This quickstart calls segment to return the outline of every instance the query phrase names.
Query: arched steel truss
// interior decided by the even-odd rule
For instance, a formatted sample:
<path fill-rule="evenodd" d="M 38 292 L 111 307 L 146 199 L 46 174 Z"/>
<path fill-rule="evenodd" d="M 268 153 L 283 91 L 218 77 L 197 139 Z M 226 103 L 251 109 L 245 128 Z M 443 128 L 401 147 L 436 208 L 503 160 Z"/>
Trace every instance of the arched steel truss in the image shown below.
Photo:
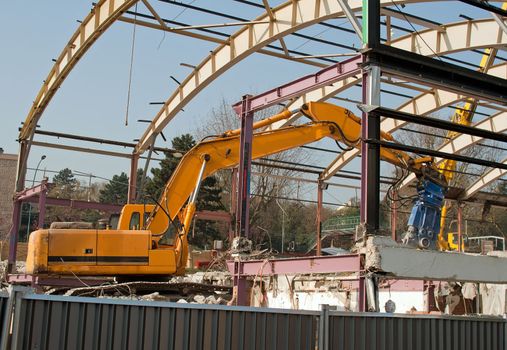
<path fill-rule="evenodd" d="M 483 138 L 471 136 L 466 134 L 460 134 L 443 145 L 437 150 L 439 151 L 447 153 L 458 153 L 474 145 L 483 140 Z M 500 112 L 474 125 L 475 128 L 501 133 L 507 130 L 507 112 Z M 416 179 L 415 175 L 411 174 L 400 184 L 399 188 L 403 188 Z M 441 158 L 435 158 L 436 165 L 440 163 L 444 160 Z"/>
<path fill-rule="evenodd" d="M 503 176 L 507 171 L 503 169 L 494 168 L 489 171 L 482 176 L 477 182 L 468 188 L 462 193 L 461 198 L 464 200 L 468 199 L 476 193 L 485 187 L 489 185 L 499 178 Z M 507 159 L 503 159 L 502 163 L 507 164 Z"/>
<path fill-rule="evenodd" d="M 228 69 L 254 52 L 262 52 L 264 47 L 270 43 L 306 27 L 345 14 L 336 0 L 291 0 L 256 18 L 256 23 L 246 25 L 230 36 L 229 40 L 221 44 L 194 69 L 165 103 L 141 138 L 136 149 L 137 154 L 144 152 L 149 146 L 154 138 L 195 95 Z M 21 143 L 31 140 L 36 125 L 46 107 L 66 77 L 81 58 L 106 29 L 135 4 L 138 0 L 100 0 L 81 24 L 57 59 L 35 100 L 29 112 L 19 137 Z M 431 56 L 434 52 L 438 55 L 477 48 L 496 47 L 506 44 L 506 35 L 495 21 L 484 19 L 443 25 L 439 28 L 420 31 L 420 35 L 408 35 L 391 41 L 390 45 Z M 405 103 L 400 109 L 411 113 L 426 114 L 462 99 L 462 96 L 439 90 L 432 90 Z M 357 83 L 358 79 L 349 78 L 330 87 L 321 88 L 303 96 L 297 101 L 322 100 L 334 95 Z M 325 176 L 331 174 L 352 159 L 351 155 L 343 154 L 326 171 Z M 506 65 L 499 65 L 488 73 L 506 78 Z M 24 171 L 28 149 L 20 153 L 20 166 L 17 172 Z M 361 0 L 349 0 L 349 6 L 353 11 L 361 8 Z M 155 16 L 160 23 L 159 29 L 164 29 L 164 25 L 146 0 L 141 0 Z M 387 131 L 395 129 L 401 125 L 389 125 L 387 119 L 381 127 Z M 416 0 L 394 1 L 401 3 L 422 2 Z M 389 0 L 381 0 L 385 5 L 393 3 Z M 486 41 L 481 33 L 489 33 Z M 422 43 L 422 37 L 426 43 Z"/>
<path fill-rule="evenodd" d="M 432 89 L 427 92 L 421 94 L 407 101 L 397 108 L 400 111 L 424 116 L 435 112 L 442 108 L 464 100 L 465 96 L 459 95 L 455 93 L 436 89 Z M 358 150 L 354 149 L 342 153 L 330 164 L 322 174 L 322 179 L 325 180 L 329 178 L 346 165 L 359 154 Z M 382 131 L 393 132 L 407 124 L 405 122 L 392 119 L 384 119 L 381 124 Z M 491 68 L 488 72 L 488 74 L 503 78 L 507 78 L 507 64 L 501 64 Z M 334 93 L 329 93 L 327 97 L 334 95 Z"/>
<path fill-rule="evenodd" d="M 162 130 L 177 113 L 200 91 L 228 69 L 260 48 L 284 36 L 308 26 L 343 14 L 337 1 L 322 2 L 320 7 L 315 8 L 315 1 L 300 1 L 296 7 L 293 2 L 284 4 L 273 10 L 273 16 L 277 21 L 246 26 L 231 36 L 229 43 L 218 47 L 198 65 L 185 79 L 178 88 L 165 103 L 139 141 L 136 151 L 141 152 L 147 149 L 151 143 L 153 137 Z M 440 53 L 461 51 L 465 50 L 499 46 L 507 44 L 507 37 L 493 19 L 487 20 L 474 21 L 471 26 L 467 21 L 449 25 L 449 31 L 456 35 L 461 35 L 455 44 L 449 44 L 454 38 L 449 36 L 444 32 L 433 30 L 424 31 L 425 36 L 434 37 L 429 44 L 434 43 L 436 52 Z M 392 41 L 392 45 L 403 47 L 410 43 L 410 48 L 417 52 L 421 50 L 415 37 L 411 35 Z M 481 28 L 491 31 L 491 26 L 496 26 L 496 40 L 488 44 L 476 29 Z M 262 21 L 269 18 L 268 13 L 256 19 L 256 21 Z M 329 6 L 322 6 L 325 2 Z"/>
<path fill-rule="evenodd" d="M 56 60 L 34 101 L 19 135 L 20 140 L 27 140 L 33 135 L 36 125 L 42 114 L 56 92 L 70 72 L 81 58 L 95 42 L 114 22 L 118 18 L 134 4 L 139 0 L 100 0 L 82 22 Z"/>

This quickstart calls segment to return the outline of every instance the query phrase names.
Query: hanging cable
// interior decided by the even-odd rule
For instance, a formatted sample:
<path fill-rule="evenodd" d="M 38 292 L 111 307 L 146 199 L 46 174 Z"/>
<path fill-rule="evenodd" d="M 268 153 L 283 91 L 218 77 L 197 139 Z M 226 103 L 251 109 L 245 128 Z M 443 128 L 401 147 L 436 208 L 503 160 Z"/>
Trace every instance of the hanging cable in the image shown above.
<path fill-rule="evenodd" d="M 129 111 L 131 92 L 131 87 L 133 68 L 135 45 L 137 17 L 137 9 L 138 3 L 136 2 L 135 8 L 135 12 L 133 26 L 132 40 L 131 49 L 131 54 L 129 72 L 128 90 L 127 95 L 126 111 L 125 120 L 125 126 L 128 126 L 128 121 Z"/>
<path fill-rule="evenodd" d="M 163 36 L 157 47 L 157 50 L 159 50 L 165 39 L 166 35 L 166 31 L 163 31 Z M 174 21 L 184 13 L 188 8 L 184 8 L 183 10 L 179 12 L 176 16 L 172 18 L 172 21 Z M 193 3 L 197 0 L 193 0 L 186 5 L 189 5 L 193 4 Z"/>
<path fill-rule="evenodd" d="M 405 14 L 393 0 L 391 0 L 391 2 L 403 16 L 406 22 L 407 22 L 417 35 L 424 43 L 430 51 L 434 54 L 436 58 L 442 62 L 444 62 L 442 60 L 437 54 L 424 39 L 420 34 L 418 31 L 410 21 Z"/>

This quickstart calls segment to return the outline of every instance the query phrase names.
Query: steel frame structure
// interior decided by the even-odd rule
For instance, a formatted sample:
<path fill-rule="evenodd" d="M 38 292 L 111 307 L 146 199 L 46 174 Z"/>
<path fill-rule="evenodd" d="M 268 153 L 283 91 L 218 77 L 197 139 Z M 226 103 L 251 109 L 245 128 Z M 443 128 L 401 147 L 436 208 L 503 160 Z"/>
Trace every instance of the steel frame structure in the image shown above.
<path fill-rule="evenodd" d="M 429 58 L 414 54 L 407 53 L 398 48 L 388 47 L 380 42 L 380 4 L 375 1 L 367 1 L 367 8 L 363 9 L 363 17 L 369 18 L 363 39 L 367 48 L 362 55 L 363 93 L 363 103 L 372 106 L 381 106 L 380 95 L 381 74 L 400 78 L 417 83 L 426 84 L 436 88 L 452 91 L 456 93 L 465 91 L 467 95 L 492 101 L 496 103 L 507 104 L 507 81 L 503 79 L 487 77 L 480 73 L 473 72 L 451 64 L 440 62 L 436 63 Z M 363 109 L 362 127 L 361 162 L 361 203 L 360 210 L 364 236 L 377 234 L 379 228 L 380 190 L 380 145 L 409 149 L 392 143 L 388 143 L 380 141 L 381 120 L 383 116 L 429 125 L 465 133 L 474 136 L 496 139 L 506 142 L 507 136 L 478 128 L 457 126 L 452 123 L 418 117 L 404 113 L 377 107 Z M 239 175 L 240 183 L 250 179 L 250 159 L 245 160 L 250 154 L 251 145 L 253 112 L 288 99 L 296 94 L 302 94 L 322 86 L 318 73 L 313 78 L 305 77 L 254 97 L 248 96 L 233 106 L 242 119 L 241 138 L 241 150 L 242 159 Z M 246 300 L 246 263 L 237 257 L 230 269 L 234 276 L 236 301 L 242 305 Z M 243 184 L 240 190 L 239 208 L 248 212 L 250 192 L 248 184 Z M 367 305 L 365 279 L 360 279 L 359 303 L 361 312 Z M 248 236 L 248 215 L 239 215 L 238 234 Z M 329 83 L 339 79 L 342 73 L 346 78 L 358 74 L 355 66 L 346 71 L 338 70 L 339 74 L 325 79 Z M 357 64 L 357 57 L 350 60 Z M 305 264 L 309 259 L 303 259 Z"/>
<path fill-rule="evenodd" d="M 20 133 L 20 152 L 17 181 L 17 189 L 21 190 L 26 170 L 26 163 L 35 126 L 45 108 L 63 81 L 76 64 L 78 60 L 107 28 L 116 20 L 126 19 L 122 17 L 137 1 L 120 1 L 102 0 L 95 5 L 91 12 L 81 23 L 78 29 L 56 61 L 54 66 L 39 93 Z M 505 44 L 505 36 L 501 35 L 501 28 L 490 20 L 476 20 L 442 26 L 438 27 L 427 23 L 428 31 L 421 31 L 418 35 L 412 34 L 400 39 L 390 40 L 388 44 L 399 47 L 409 47 L 413 50 L 427 50 L 425 45 L 420 44 L 423 39 L 433 47 L 431 53 L 442 54 L 446 52 L 453 52 L 461 50 L 460 45 L 469 49 L 475 49 L 483 47 L 497 47 Z M 239 32 L 252 31 L 252 26 L 268 26 L 268 37 L 259 46 L 268 43 L 274 35 L 281 36 L 271 27 L 276 27 L 276 21 L 281 22 L 281 17 L 277 14 L 287 12 L 289 7 L 293 18 L 299 13 L 293 7 L 299 6 L 301 11 L 305 8 L 312 8 L 309 0 L 297 4 L 290 2 L 268 11 L 256 21 L 247 25 L 231 37 L 241 41 Z M 291 26 L 283 35 L 289 34 L 309 25 L 330 17 L 344 15 L 341 8 L 336 6 L 322 3 L 319 8 L 309 12 L 309 18 L 301 17 L 300 21 L 291 20 Z M 159 29 L 168 29 L 164 21 L 147 1 L 143 1 L 154 19 L 158 22 Z M 498 35 L 492 36 L 496 42 L 484 44 L 484 38 L 477 34 L 485 32 L 498 31 Z M 196 84 L 200 85 L 199 79 L 191 77 L 202 76 L 197 68 L 205 66 L 204 61 L 196 67 L 186 81 L 194 80 Z M 138 145 L 138 151 L 132 155 L 132 165 L 137 165 L 139 154 L 139 149 L 144 149 L 142 139 Z M 361 3 L 357 1 L 350 1 L 348 10 L 357 12 L 361 7 Z M 178 34 L 183 33 L 206 40 L 217 41 L 210 38 L 200 37 L 190 32 L 178 30 Z M 224 42 L 221 48 L 228 46 L 232 48 L 238 46 L 233 43 Z M 181 86 L 172 96 L 180 94 L 184 90 Z M 171 105 L 166 102 L 159 115 Z M 294 59 L 287 55 L 280 55 L 280 58 Z M 156 132 L 151 124 L 147 131 Z M 460 33 L 466 33 L 464 39 L 456 40 L 461 37 Z M 390 3 L 386 0 L 381 2 L 384 6 Z M 324 7 L 328 9 L 324 12 L 320 11 Z M 316 63 L 309 61 L 301 61 L 305 63 Z M 134 188 L 136 184 L 131 184 L 130 188 Z M 399 1 L 403 3 L 413 1 Z M 210 57 L 218 55 L 212 53 Z M 135 197 L 128 195 L 131 199 Z"/>
<path fill-rule="evenodd" d="M 134 180 L 140 154 L 149 149 L 155 138 L 177 113 L 203 89 L 228 69 L 253 53 L 259 51 L 274 41 L 280 40 L 284 47 L 283 37 L 316 23 L 345 14 L 353 22 L 354 13 L 362 8 L 364 20 L 362 38 L 367 49 L 357 56 L 312 75 L 257 96 L 245 96 L 235 109 L 242 119 L 241 140 L 241 157 L 238 186 L 237 227 L 238 234 L 248 236 L 248 210 L 251 157 L 251 141 L 253 113 L 261 108 L 298 96 L 296 101 L 322 100 L 362 81 L 362 100 L 364 104 L 381 106 L 380 93 L 381 76 L 395 77 L 431 88 L 402 106 L 399 110 L 425 114 L 470 96 L 505 106 L 507 87 L 504 64 L 491 68 L 487 76 L 455 65 L 425 57 L 469 49 L 500 47 L 507 43 L 506 35 L 496 20 L 476 20 L 444 25 L 426 22 L 427 30 L 394 40 L 388 39 L 390 46 L 382 43 L 380 36 L 380 23 L 381 5 L 388 6 L 392 1 L 350 0 L 344 8 L 335 0 L 300 0 L 287 2 L 271 9 L 265 1 L 266 13 L 247 23 L 224 42 L 201 35 L 185 33 L 200 39 L 214 41 L 221 44 L 199 63 L 164 104 L 141 138 L 131 158 L 131 179 Z M 22 190 L 26 168 L 26 163 L 36 125 L 44 110 L 67 75 L 102 33 L 116 20 L 129 21 L 124 15 L 137 1 L 101 0 L 84 20 L 59 57 L 35 100 L 20 134 L 20 152 L 16 190 Z M 378 228 L 380 176 L 379 166 L 380 130 L 394 130 L 402 125 L 389 119 L 381 121 L 380 115 L 366 111 L 363 115 L 362 139 L 369 141 L 362 144 L 361 217 L 365 234 L 374 234 Z M 165 22 L 147 1 L 142 1 L 159 24 L 144 23 L 152 28 L 175 32 L 175 28 L 168 28 Z M 351 154 L 342 156 L 322 174 L 321 180 L 327 178 L 352 158 Z M 236 285 L 240 285 L 244 279 L 244 262 L 238 261 L 236 268 Z M 360 303 L 366 309 L 365 282 L 363 278 L 360 282 Z M 135 182 L 130 182 L 129 199 L 135 198 Z M 478 33 L 498 33 L 488 42 Z M 418 102 L 432 100 L 424 106 L 424 112 L 420 113 Z M 492 181 L 493 172 L 484 177 L 486 183 Z M 496 132 L 505 128 L 501 126 L 489 129 Z M 286 51 L 283 58 L 294 60 Z M 502 120 L 493 116 L 490 121 Z M 408 3 L 416 1 L 400 1 L 397 3 Z M 466 1 L 478 5 L 478 1 Z M 498 14 L 496 9 L 488 8 Z M 453 140 L 451 144 L 461 141 Z"/>

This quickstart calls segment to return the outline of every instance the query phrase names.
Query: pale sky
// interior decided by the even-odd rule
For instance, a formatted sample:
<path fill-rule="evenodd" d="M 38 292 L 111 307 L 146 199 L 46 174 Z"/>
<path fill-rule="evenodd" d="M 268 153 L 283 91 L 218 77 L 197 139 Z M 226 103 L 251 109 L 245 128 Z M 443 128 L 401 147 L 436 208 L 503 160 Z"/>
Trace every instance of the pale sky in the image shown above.
<path fill-rule="evenodd" d="M 72 71 L 45 111 L 39 123 L 41 130 L 61 132 L 129 142 L 141 136 L 147 125 L 135 121 L 139 119 L 152 119 L 160 107 L 148 104 L 153 101 L 165 101 L 176 87 L 170 76 L 183 80 L 190 71 L 179 63 L 198 64 L 217 44 L 138 27 L 136 33 L 129 125 L 124 126 L 133 25 L 117 22 L 103 34 Z M 91 2 L 56 0 L 24 1 L 3 1 L 0 16 L 0 38 L 2 45 L 0 60 L 0 122 L 0 145 L 6 153 L 18 153 L 18 128 L 24 120 L 36 95 L 53 64 L 52 59 L 58 56 L 62 49 L 78 26 L 76 20 L 84 18 L 91 8 Z M 254 54 L 224 74 L 195 98 L 170 124 L 164 132 L 168 139 L 186 132 L 195 132 L 212 107 L 218 106 L 222 97 L 233 102 L 239 100 L 243 94 L 261 92 L 304 75 L 315 72 L 317 68 L 261 55 Z M 37 147 L 33 147 L 27 166 L 34 168 L 43 154 L 48 157 L 41 163 L 41 169 L 59 170 L 65 167 L 107 178 L 122 171 L 128 172 L 129 161 L 124 159 Z M 451 7 L 447 1 L 432 5 L 411 5 L 410 9 L 422 17 L 438 13 L 440 22 L 462 21 L 458 16 L 461 12 L 475 18 L 487 17 L 486 13 L 454 1 Z M 163 17 L 193 24 L 222 23 L 228 21 L 186 11 L 152 0 Z M 245 16 L 251 11 L 251 19 L 262 11 L 248 9 L 230 1 L 219 1 L 225 12 Z M 183 1 L 215 10 L 219 7 L 215 1 L 203 0 Z M 311 52 L 318 50 L 314 44 L 299 42 L 299 50 Z M 100 145 L 63 140 L 64 144 L 95 148 Z M 391 96 L 383 100 L 395 106 L 400 100 Z M 37 141 L 58 142 L 55 138 L 36 137 Z M 357 98 L 357 90 L 343 94 L 348 97 Z M 320 29 L 309 28 L 308 34 L 318 35 Z M 354 36 L 337 38 L 350 44 Z M 170 143 L 159 140 L 157 146 L 170 147 Z M 106 148 L 126 153 L 129 149 Z M 26 178 L 31 180 L 34 172 L 29 170 Z M 353 110 L 353 105 L 345 105 Z M 281 1 L 270 1 L 275 4 Z"/>

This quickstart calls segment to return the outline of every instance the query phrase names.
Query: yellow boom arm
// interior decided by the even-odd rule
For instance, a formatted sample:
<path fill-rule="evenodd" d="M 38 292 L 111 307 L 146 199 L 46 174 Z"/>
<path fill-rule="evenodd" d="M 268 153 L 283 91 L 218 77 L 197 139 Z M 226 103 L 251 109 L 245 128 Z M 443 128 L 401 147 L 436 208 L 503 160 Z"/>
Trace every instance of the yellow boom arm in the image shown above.
<path fill-rule="evenodd" d="M 214 139 L 201 142 L 189 151 L 182 159 L 166 185 L 158 205 L 126 205 L 123 209 L 117 229 L 95 230 L 63 229 L 37 230 L 31 234 L 27 256 L 26 271 L 33 274 L 48 273 L 90 275 L 157 275 L 184 274 L 188 251 L 187 235 L 195 213 L 198 191 L 203 179 L 221 169 L 236 166 L 239 161 L 239 130 L 232 130 Z M 301 108 L 301 112 L 310 119 L 310 123 L 299 126 L 291 126 L 270 131 L 257 132 L 253 135 L 252 155 L 253 159 L 298 147 L 328 137 L 346 144 L 350 147 L 360 147 L 361 120 L 346 109 L 328 103 L 308 103 Z M 414 160 L 405 153 L 381 148 L 381 157 L 385 160 L 421 174 L 424 166 L 420 159 Z M 280 114 L 254 124 L 254 129 L 258 129 L 275 121 L 289 117 L 293 112 L 285 111 Z M 177 216 L 182 226 L 177 228 L 175 239 L 160 240 L 165 234 L 170 235 L 168 230 Z M 144 226 L 144 216 L 145 212 L 151 212 L 150 217 Z M 392 141 L 391 135 L 384 133 L 380 137 Z"/>
<path fill-rule="evenodd" d="M 185 203 L 196 187 L 201 169 L 203 179 L 221 169 L 236 166 L 239 161 L 239 130 L 225 132 L 221 137 L 201 142 L 184 155 L 161 195 L 160 204 L 165 210 L 155 210 L 147 226 L 155 236 L 162 234 L 166 231 L 156 232 L 150 226 L 150 222 L 159 222 L 154 218 L 158 215 L 165 215 L 164 211 L 169 215 L 171 222 L 180 214 L 180 219 L 184 224 L 180 235 L 181 239 L 176 241 L 176 251 L 180 246 L 187 246 L 182 242 L 188 232 L 191 219 L 195 210 L 195 205 L 185 209 Z M 263 157 L 317 141 L 325 137 L 329 137 L 353 147 L 360 148 L 361 119 L 346 109 L 332 104 L 320 102 L 311 102 L 301 107 L 301 112 L 312 121 L 308 124 L 297 126 L 290 126 L 266 132 L 258 132 L 253 135 L 252 159 Z M 381 148 L 381 158 L 393 164 L 419 172 L 425 162 L 430 162 L 431 158 L 416 161 L 404 152 Z M 287 110 L 279 114 L 259 122 L 254 125 L 254 129 L 265 126 L 275 121 L 289 117 L 292 113 Z M 382 132 L 381 137 L 386 140 L 393 141 L 392 135 Z M 202 162 L 207 159 L 204 168 Z"/>

